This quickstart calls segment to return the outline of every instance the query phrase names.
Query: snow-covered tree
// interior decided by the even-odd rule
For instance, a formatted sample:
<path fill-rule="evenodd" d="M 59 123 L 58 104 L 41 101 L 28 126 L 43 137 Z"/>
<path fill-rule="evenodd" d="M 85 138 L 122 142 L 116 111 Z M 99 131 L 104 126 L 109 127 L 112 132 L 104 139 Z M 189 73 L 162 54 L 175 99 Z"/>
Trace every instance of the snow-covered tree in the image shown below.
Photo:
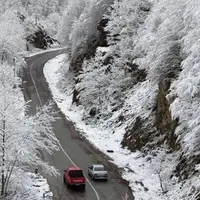
<path fill-rule="evenodd" d="M 131 64 L 134 59 L 134 49 L 136 41 L 138 38 L 137 32 L 147 17 L 151 5 L 146 1 L 133 1 L 128 0 L 124 1 L 114 1 L 109 10 L 108 14 L 104 14 L 104 17 L 109 19 L 107 27 L 105 29 L 109 34 L 107 40 L 110 47 L 108 48 L 98 48 L 95 57 L 84 61 L 82 67 L 82 71 L 78 78 L 78 83 L 75 87 L 79 93 L 78 97 L 80 105 L 84 105 L 87 116 L 91 109 L 96 109 L 96 117 L 102 119 L 103 123 L 107 119 L 112 116 L 115 111 L 119 111 L 123 106 L 125 104 L 130 104 L 125 100 L 131 98 L 127 95 L 128 91 L 131 94 L 135 92 L 135 95 L 140 98 L 146 96 L 135 91 L 137 86 L 133 87 L 139 82 L 145 81 L 146 72 L 143 68 L 139 69 L 140 66 Z M 146 103 L 145 107 L 149 107 L 149 103 Z M 90 12 L 91 16 L 94 12 Z M 142 87 L 140 83 L 138 87 Z M 145 87 L 148 83 L 144 83 Z M 134 101 L 138 101 L 137 97 Z M 150 97 L 148 101 L 152 100 Z M 124 116 L 124 111 L 122 111 Z"/>
<path fill-rule="evenodd" d="M 102 18 L 103 14 L 106 10 L 113 0 L 75 0 L 77 1 L 72 0 L 68 2 L 68 5 L 65 12 L 65 15 L 61 24 L 60 30 L 57 37 L 63 44 L 67 45 L 71 48 L 71 52 L 72 56 L 76 55 L 80 53 L 88 51 L 87 50 L 87 44 L 96 39 L 98 35 L 97 26 L 99 22 Z"/>
<path fill-rule="evenodd" d="M 0 58 L 1 62 L 7 62 L 11 64 L 17 64 L 14 62 L 20 59 L 19 52 L 21 52 L 25 51 L 26 47 L 25 36 L 25 31 L 23 26 L 20 21 L 20 20 L 17 16 L 16 12 L 12 10 L 7 10 L 6 12 L 1 15 L 0 14 L 1 19 L 0 26 Z"/>
<path fill-rule="evenodd" d="M 200 116 L 199 118 L 200 94 L 199 90 L 200 88 L 200 78 L 199 74 L 200 70 L 200 60 L 199 51 L 200 47 L 199 43 L 200 37 L 200 25 L 199 12 L 200 6 L 198 0 L 186 1 L 185 2 L 185 8 L 182 17 L 184 27 L 182 31 L 183 36 L 181 40 L 182 50 L 182 56 L 183 60 L 181 64 L 182 71 L 176 81 L 174 81 L 171 87 L 171 92 L 168 96 L 169 98 L 176 97 L 171 106 L 172 113 L 174 118 L 179 117 L 180 123 L 176 131 L 176 133 L 181 144 L 184 152 L 188 157 L 199 156 L 200 154 Z"/>
<path fill-rule="evenodd" d="M 0 150 L 1 158 L 0 162 L 1 176 L 1 196 L 4 196 L 9 190 L 9 185 L 12 175 L 18 168 L 25 169 L 29 166 L 42 168 L 47 173 L 53 174 L 57 174 L 57 171 L 52 167 L 47 164 L 40 156 L 40 150 L 45 151 L 52 154 L 54 150 L 58 150 L 56 137 L 54 136 L 53 129 L 51 124 L 55 119 L 52 111 L 51 106 L 46 106 L 41 110 L 37 112 L 34 116 L 30 116 L 27 114 L 25 114 L 28 106 L 24 103 L 22 95 L 20 97 L 20 90 L 19 86 L 20 82 L 19 78 L 14 74 L 14 67 L 10 65 L 6 64 L 1 64 L 0 67 L 0 134 Z"/>
<path fill-rule="evenodd" d="M 49 14 L 48 18 L 40 22 L 49 35 L 53 36 L 57 36 L 56 35 L 58 32 L 60 23 L 62 16 L 58 13 L 54 12 L 54 13 Z"/>
<path fill-rule="evenodd" d="M 108 119 L 112 114 L 113 111 L 117 110 L 122 107 L 125 100 L 125 91 L 130 88 L 130 83 L 131 76 L 126 76 L 123 68 L 116 63 L 112 66 L 111 64 L 105 65 L 105 61 L 109 59 L 109 55 L 102 56 L 105 52 L 98 51 L 95 58 L 87 61 L 87 60 L 84 61 L 81 74 L 76 78 L 81 81 L 77 84 L 76 83 L 76 88 L 79 93 L 79 103 L 85 107 L 86 115 L 91 111 L 91 107 L 96 109 L 96 118 L 99 114 L 102 120 Z"/>
<path fill-rule="evenodd" d="M 36 16 L 39 22 L 44 22 L 51 25 L 46 27 L 49 33 L 53 34 L 57 34 L 57 26 L 64 6 L 66 2 L 65 0 L 54 0 L 44 1 L 38 0 L 34 1 L 30 0 L 9 0 L 0 2 L 0 15 L 1 19 L 0 24 L 0 106 L 1 104 L 0 113 L 0 177 L 1 197 L 4 198 L 4 195 L 8 192 L 18 191 L 19 187 L 18 180 L 24 170 L 28 170 L 32 167 L 39 167 L 51 174 L 57 174 L 56 170 L 41 159 L 40 155 L 40 151 L 46 151 L 50 153 L 57 149 L 57 140 L 53 133 L 51 126 L 51 122 L 55 120 L 51 106 L 45 106 L 42 111 L 40 109 L 33 117 L 25 114 L 29 106 L 24 101 L 19 85 L 21 85 L 21 81 L 17 76 L 18 69 L 21 68 L 24 63 L 21 54 L 27 50 L 26 47 L 27 44 L 26 39 L 27 35 L 34 33 L 35 29 L 32 22 L 35 22 Z"/>
<path fill-rule="evenodd" d="M 107 40 L 109 45 L 113 46 L 112 50 L 114 51 L 113 54 L 117 54 L 114 59 L 121 63 L 122 65 L 127 63 L 127 62 L 131 63 L 138 55 L 138 49 L 134 48 L 137 43 L 138 37 L 141 37 L 139 31 L 147 18 L 151 8 L 151 4 L 146 0 L 139 0 L 129 1 L 131 0 L 120 1 L 116 0 L 109 9 L 109 13 L 104 16 L 109 19 L 108 24 L 104 29 L 109 33 Z"/>
<path fill-rule="evenodd" d="M 31 16 L 37 17 L 37 20 L 44 19 L 48 17 L 48 15 L 49 15 L 55 12 L 59 12 L 59 2 L 56 0 L 43 0 L 45 1 L 37 0 L 30 0 L 29 3 L 28 8 L 27 6 L 27 11 L 30 17 Z"/>

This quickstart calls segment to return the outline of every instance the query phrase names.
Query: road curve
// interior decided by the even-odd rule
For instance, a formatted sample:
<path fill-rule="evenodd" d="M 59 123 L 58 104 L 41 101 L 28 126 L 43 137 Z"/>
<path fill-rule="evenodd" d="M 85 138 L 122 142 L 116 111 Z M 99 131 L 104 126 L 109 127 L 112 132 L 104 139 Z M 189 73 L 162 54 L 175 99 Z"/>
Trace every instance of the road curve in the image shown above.
<path fill-rule="evenodd" d="M 60 170 L 61 175 L 58 177 L 52 177 L 47 175 L 47 179 L 54 196 L 54 200 L 121 200 L 127 192 L 129 196 L 129 200 L 134 200 L 132 193 L 126 181 L 121 178 L 119 171 L 116 166 L 109 162 L 108 161 L 108 157 L 103 154 L 97 149 L 92 146 L 88 141 L 80 136 L 76 131 L 72 123 L 66 120 L 64 116 L 60 111 L 55 103 L 53 109 L 58 112 L 58 118 L 52 125 L 56 136 L 60 142 L 61 147 L 61 151 L 55 153 L 55 155 L 50 155 L 43 151 L 43 159 Z M 33 56 L 29 58 L 26 58 L 27 66 L 24 71 L 23 80 L 23 86 L 24 96 L 27 101 L 31 100 L 29 110 L 30 114 L 34 114 L 39 107 L 53 100 L 45 78 L 44 79 L 43 68 L 44 64 L 50 59 L 61 53 L 61 51 L 57 50 Z M 77 190 L 68 190 L 66 186 L 63 183 L 63 178 L 62 174 L 64 169 L 69 166 L 74 165 L 80 166 L 83 170 L 85 175 L 88 179 L 85 192 Z M 87 174 L 87 166 L 93 163 L 103 163 L 109 171 L 109 179 L 107 183 L 102 181 L 91 181 Z"/>

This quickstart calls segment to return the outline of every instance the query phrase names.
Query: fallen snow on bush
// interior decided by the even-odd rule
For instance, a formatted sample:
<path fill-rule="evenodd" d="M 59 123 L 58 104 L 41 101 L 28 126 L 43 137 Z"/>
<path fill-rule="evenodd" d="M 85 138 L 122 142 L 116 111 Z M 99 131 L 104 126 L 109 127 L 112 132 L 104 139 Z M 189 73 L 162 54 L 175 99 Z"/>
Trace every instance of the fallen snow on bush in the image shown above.
<path fill-rule="evenodd" d="M 15 172 L 12 176 L 10 189 L 8 192 L 9 196 L 10 194 L 10 199 L 15 200 L 52 200 L 53 194 L 50 190 L 49 186 L 46 179 L 42 176 L 40 174 L 36 174 L 31 172 L 25 172 L 19 169 L 15 171 Z"/>
<path fill-rule="evenodd" d="M 27 176 L 29 176 L 30 180 L 33 180 L 25 186 L 28 189 L 26 190 L 30 190 L 33 192 L 30 192 L 35 194 L 35 200 L 51 200 L 53 195 L 53 194 L 50 190 L 49 186 L 46 179 L 42 176 L 39 174 L 30 173 L 26 173 Z"/>

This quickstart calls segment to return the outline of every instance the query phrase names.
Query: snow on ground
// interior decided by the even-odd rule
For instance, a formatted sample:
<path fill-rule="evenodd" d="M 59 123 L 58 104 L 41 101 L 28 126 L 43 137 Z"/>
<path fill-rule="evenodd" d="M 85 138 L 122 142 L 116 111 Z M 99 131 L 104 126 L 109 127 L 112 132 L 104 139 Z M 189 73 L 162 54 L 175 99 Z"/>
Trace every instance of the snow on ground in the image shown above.
<path fill-rule="evenodd" d="M 52 200 L 53 194 L 50 190 L 49 186 L 46 179 L 42 176 L 39 174 L 32 173 L 30 172 L 26 172 L 20 180 L 21 181 L 21 187 L 23 188 L 24 194 L 27 194 L 28 198 L 34 200 Z M 21 174 L 20 172 L 19 176 Z M 20 186 L 20 183 L 18 183 L 19 184 Z"/>
<path fill-rule="evenodd" d="M 35 195 L 38 197 L 35 199 L 40 200 L 44 200 L 44 199 L 48 200 L 52 199 L 53 195 L 53 194 L 50 190 L 49 186 L 46 179 L 40 175 L 38 174 L 28 173 L 29 177 L 30 175 L 33 181 L 29 187 L 31 188 L 29 189 L 35 190 Z"/>
<path fill-rule="evenodd" d="M 58 106 L 65 115 L 67 119 L 74 122 L 78 131 L 86 137 L 92 144 L 110 157 L 110 161 L 115 163 L 119 168 L 123 169 L 123 178 L 129 181 L 136 200 L 192 200 L 193 196 L 189 196 L 191 192 L 191 188 L 195 185 L 200 186 L 198 182 L 198 177 L 194 177 L 184 183 L 180 182 L 178 183 L 177 177 L 170 177 L 171 173 L 176 165 L 177 161 L 178 155 L 169 153 L 165 147 L 159 148 L 145 155 L 139 151 L 132 153 L 126 149 L 122 149 L 120 143 L 125 132 L 124 127 L 121 127 L 113 133 L 114 132 L 110 129 L 99 130 L 97 127 L 86 125 L 82 120 L 83 107 L 72 106 L 72 88 L 69 87 L 67 94 L 63 94 L 59 89 L 60 85 L 61 76 L 60 72 L 62 67 L 67 67 L 66 60 L 66 55 L 62 54 L 46 63 L 44 67 L 44 73 L 52 93 L 54 99 Z M 109 148 L 115 152 L 113 153 L 108 153 Z"/>

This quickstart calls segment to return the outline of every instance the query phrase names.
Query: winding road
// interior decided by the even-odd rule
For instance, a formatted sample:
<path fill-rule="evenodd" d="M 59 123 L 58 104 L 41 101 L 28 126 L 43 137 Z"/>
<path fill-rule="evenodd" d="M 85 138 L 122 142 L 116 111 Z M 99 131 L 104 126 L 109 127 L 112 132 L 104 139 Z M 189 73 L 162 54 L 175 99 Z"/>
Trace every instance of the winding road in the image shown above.
<path fill-rule="evenodd" d="M 127 182 L 121 178 L 119 170 L 116 166 L 109 162 L 110 158 L 101 153 L 98 149 L 94 148 L 88 141 L 80 136 L 76 131 L 72 123 L 66 119 L 55 103 L 53 109 L 58 112 L 58 118 L 52 125 L 56 136 L 60 142 L 60 151 L 56 152 L 55 155 L 50 155 L 45 152 L 42 152 L 43 159 L 59 169 L 61 175 L 58 177 L 54 177 L 45 175 L 47 179 L 54 196 L 54 200 L 121 200 L 127 192 L 129 196 L 129 200 L 134 200 L 134 198 Z M 30 114 L 34 114 L 39 107 L 53 100 L 45 78 L 43 72 L 43 65 L 49 60 L 62 53 L 60 50 L 56 50 L 47 52 L 26 58 L 27 66 L 24 71 L 23 82 L 23 90 L 26 101 L 31 100 L 29 110 Z M 72 190 L 68 190 L 66 186 L 63 183 L 63 170 L 69 166 L 73 166 L 74 165 L 80 166 L 83 169 L 84 173 L 87 178 L 86 191 Z M 93 163 L 103 163 L 106 167 L 109 173 L 109 179 L 107 183 L 103 181 L 92 181 L 87 175 L 87 167 Z"/>

